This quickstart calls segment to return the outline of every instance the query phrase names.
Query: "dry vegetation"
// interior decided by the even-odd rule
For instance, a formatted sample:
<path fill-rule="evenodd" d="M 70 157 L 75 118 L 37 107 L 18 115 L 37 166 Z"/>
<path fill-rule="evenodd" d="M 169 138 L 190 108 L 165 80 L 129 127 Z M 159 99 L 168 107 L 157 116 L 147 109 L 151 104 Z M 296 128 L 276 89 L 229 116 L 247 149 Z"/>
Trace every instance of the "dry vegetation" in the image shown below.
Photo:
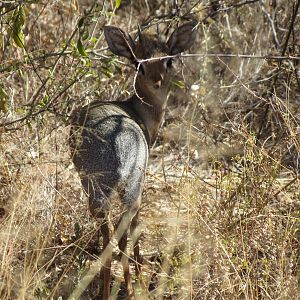
<path fill-rule="evenodd" d="M 116 25 L 134 34 L 138 23 L 155 31 L 158 23 L 161 34 L 192 14 L 199 20 L 197 42 L 190 51 L 198 56 L 180 58 L 176 64 L 177 73 L 172 84 L 166 121 L 152 149 L 141 213 L 141 247 L 145 262 L 141 285 L 135 293 L 142 299 L 300 299 L 300 194 L 298 177 L 300 160 L 299 98 L 300 94 L 300 17 L 299 0 L 246 1 L 146 0 L 122 0 L 119 8 L 114 7 L 118 1 L 90 0 L 56 1 L 0 1 L 0 226 L 0 299 L 67 299 L 82 280 L 101 252 L 96 243 L 97 223 L 89 216 L 83 191 L 68 152 L 68 118 L 72 110 L 93 100 L 124 98 L 132 92 L 132 68 L 127 67 L 108 52 L 102 31 L 104 24 Z M 82 294 L 80 299 L 96 299 L 98 276 Z M 115 283 L 120 277 L 119 265 L 114 263 Z M 223 54 L 247 54 L 253 58 L 231 57 Z M 261 56 L 277 56 L 272 59 Z"/>

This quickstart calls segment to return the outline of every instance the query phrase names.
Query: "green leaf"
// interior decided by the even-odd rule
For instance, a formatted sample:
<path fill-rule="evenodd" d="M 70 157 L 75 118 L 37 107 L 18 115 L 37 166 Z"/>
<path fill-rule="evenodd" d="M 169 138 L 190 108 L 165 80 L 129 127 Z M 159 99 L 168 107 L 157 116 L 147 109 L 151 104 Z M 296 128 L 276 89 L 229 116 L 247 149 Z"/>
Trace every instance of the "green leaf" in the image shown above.
<path fill-rule="evenodd" d="M 25 23 L 25 12 L 22 6 L 19 6 L 15 11 L 14 13 L 15 21 L 13 25 L 12 32 L 12 36 L 15 43 L 18 47 L 23 48 L 24 48 L 24 38 L 23 29 L 22 29 Z"/>
<path fill-rule="evenodd" d="M 177 87 L 181 89 L 185 88 L 185 83 L 182 81 L 178 80 L 174 80 L 170 82 L 172 83 L 172 84 Z"/>
<path fill-rule="evenodd" d="M 87 53 L 82 43 L 81 38 L 79 38 L 77 42 L 77 49 L 80 55 L 86 57 L 88 57 Z"/>
<path fill-rule="evenodd" d="M 15 43 L 18 47 L 23 48 L 24 48 L 24 35 L 21 29 L 20 31 L 18 28 L 14 28 L 12 36 Z"/>
<path fill-rule="evenodd" d="M 8 96 L 3 87 L 0 85 L 0 99 L 4 99 L 8 97 Z"/>
<path fill-rule="evenodd" d="M 0 111 L 7 112 L 8 110 L 7 100 L 8 96 L 7 94 L 1 85 L 0 86 Z"/>
<path fill-rule="evenodd" d="M 119 8 L 121 4 L 121 0 L 116 0 L 116 8 L 118 9 Z"/>
<path fill-rule="evenodd" d="M 113 72 L 111 71 L 109 67 L 103 66 L 102 69 L 102 73 L 109 78 L 111 78 L 113 76 Z"/>
<path fill-rule="evenodd" d="M 18 16 L 18 20 L 21 26 L 24 26 L 26 18 L 25 17 L 25 12 L 22 6 L 19 7 Z"/>
<path fill-rule="evenodd" d="M 90 40 L 90 43 L 97 44 L 95 43 L 99 40 L 95 37 L 91 37 L 93 38 L 90 38 L 89 42 Z"/>
<path fill-rule="evenodd" d="M 38 102 L 38 106 L 41 108 L 42 108 L 46 107 L 47 103 L 48 105 L 49 99 L 48 95 L 46 95 Z"/>

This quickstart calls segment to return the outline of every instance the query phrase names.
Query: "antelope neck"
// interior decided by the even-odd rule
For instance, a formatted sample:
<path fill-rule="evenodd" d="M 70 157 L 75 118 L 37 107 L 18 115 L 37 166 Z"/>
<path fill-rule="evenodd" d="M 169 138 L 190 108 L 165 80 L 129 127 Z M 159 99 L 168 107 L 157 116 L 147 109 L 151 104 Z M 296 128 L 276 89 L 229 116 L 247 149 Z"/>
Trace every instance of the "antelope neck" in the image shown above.
<path fill-rule="evenodd" d="M 155 139 L 160 126 L 164 116 L 166 103 L 167 99 L 167 91 L 163 88 L 161 89 L 153 90 L 148 87 L 140 87 L 137 81 L 136 87 L 137 95 L 133 95 L 131 99 L 132 107 L 136 114 L 140 119 L 145 127 L 149 135 L 151 144 Z"/>

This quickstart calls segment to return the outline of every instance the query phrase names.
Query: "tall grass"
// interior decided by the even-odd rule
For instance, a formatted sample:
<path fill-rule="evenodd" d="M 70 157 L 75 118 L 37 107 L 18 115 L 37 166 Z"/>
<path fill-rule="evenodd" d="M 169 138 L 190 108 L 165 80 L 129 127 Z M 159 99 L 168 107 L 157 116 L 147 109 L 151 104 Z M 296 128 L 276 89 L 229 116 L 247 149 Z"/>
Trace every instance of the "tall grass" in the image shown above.
<path fill-rule="evenodd" d="M 300 220 L 298 179 L 299 157 L 299 67 L 297 61 L 207 57 L 180 58 L 176 63 L 177 73 L 172 83 L 165 124 L 151 150 L 151 156 L 143 197 L 139 230 L 142 234 L 140 241 L 144 262 L 143 272 L 139 282 L 134 278 L 137 298 L 145 299 L 299 299 Z M 137 23 L 153 25 L 150 29 L 155 30 L 158 21 L 162 33 L 173 17 L 172 27 L 176 24 L 170 1 L 124 1 L 116 11 L 114 1 L 16 2 L 0 4 L 1 55 L 0 66 L 0 255 L 0 299 L 66 299 L 80 287 L 101 255 L 97 234 L 99 225 L 88 213 L 85 194 L 69 157 L 68 146 L 68 117 L 73 109 L 99 98 L 112 100 L 132 93 L 132 70 L 107 52 L 102 32 L 103 25 L 109 22 L 131 32 L 135 31 Z M 191 50 L 192 54 L 219 53 L 295 56 L 299 53 L 299 20 L 298 1 L 253 1 L 182 1 L 177 10 L 182 17 L 193 11 L 199 19 L 197 43 Z M 98 292 L 100 279 L 98 273 L 83 292 L 80 299 L 93 299 Z M 117 255 L 114 250 L 113 276 L 115 286 L 122 285 Z M 15 35 L 21 30 L 24 37 L 24 48 L 17 47 Z M 21 6 L 26 17 L 23 28 L 17 24 Z M 83 20 L 78 28 L 78 19 L 83 16 Z"/>

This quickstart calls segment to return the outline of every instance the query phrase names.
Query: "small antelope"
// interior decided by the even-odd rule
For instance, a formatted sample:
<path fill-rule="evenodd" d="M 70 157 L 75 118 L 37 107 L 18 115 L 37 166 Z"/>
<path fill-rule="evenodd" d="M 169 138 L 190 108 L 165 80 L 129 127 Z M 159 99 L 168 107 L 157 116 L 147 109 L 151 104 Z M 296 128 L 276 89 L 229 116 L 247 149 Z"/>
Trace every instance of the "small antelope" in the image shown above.
<path fill-rule="evenodd" d="M 125 101 L 104 102 L 100 101 L 93 102 L 77 111 L 71 117 L 70 145 L 73 162 L 80 175 L 83 187 L 88 195 L 89 208 L 92 215 L 103 220 L 100 229 L 103 239 L 103 250 L 107 247 L 114 233 L 114 227 L 110 218 L 110 208 L 113 201 L 120 200 L 124 207 L 124 212 L 119 222 L 123 222 L 124 229 L 119 238 L 119 249 L 123 253 L 122 262 L 125 282 L 129 298 L 135 298 L 130 278 L 129 266 L 126 251 L 128 231 L 132 233 L 137 225 L 138 215 L 141 199 L 150 146 L 155 139 L 163 119 L 166 105 L 170 70 L 173 58 L 158 58 L 165 56 L 174 56 L 188 49 L 194 43 L 196 22 L 192 21 L 177 28 L 171 35 L 167 42 L 163 42 L 157 37 L 140 33 L 138 41 L 134 42 L 130 35 L 119 28 L 111 26 L 104 26 L 104 34 L 110 50 L 115 54 L 126 58 L 136 66 L 137 72 L 134 84 L 135 94 Z M 110 299 L 110 275 L 112 258 L 110 253 L 101 270 L 103 277 L 103 299 Z M 136 273 L 139 275 L 141 268 L 138 240 L 133 247 Z"/>

